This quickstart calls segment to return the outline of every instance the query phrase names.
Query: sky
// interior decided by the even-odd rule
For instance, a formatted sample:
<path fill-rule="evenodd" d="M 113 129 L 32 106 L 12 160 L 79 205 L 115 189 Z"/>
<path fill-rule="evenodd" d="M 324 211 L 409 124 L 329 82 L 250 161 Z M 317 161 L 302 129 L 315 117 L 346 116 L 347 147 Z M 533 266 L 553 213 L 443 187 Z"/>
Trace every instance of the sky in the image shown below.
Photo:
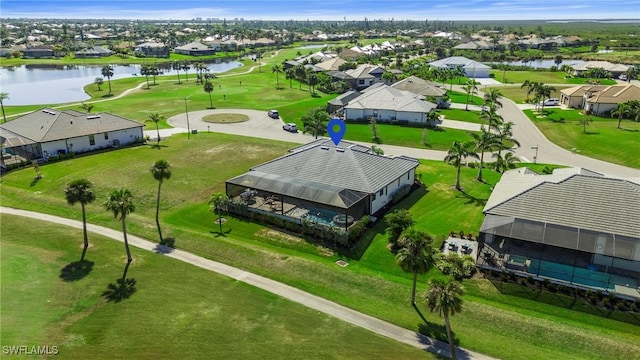
<path fill-rule="evenodd" d="M 0 0 L 0 18 L 51 18 L 72 19 L 76 18 L 107 19 L 140 19 L 189 20 L 199 17 L 204 19 L 211 18 L 227 19 L 242 18 L 246 20 L 351 20 L 375 19 L 416 20 L 505 20 L 572 19 L 640 19 L 640 0 L 500 0 L 366 0 L 362 1 L 350 0 L 277 0 L 273 1 L 235 0 L 74 0 Z"/>

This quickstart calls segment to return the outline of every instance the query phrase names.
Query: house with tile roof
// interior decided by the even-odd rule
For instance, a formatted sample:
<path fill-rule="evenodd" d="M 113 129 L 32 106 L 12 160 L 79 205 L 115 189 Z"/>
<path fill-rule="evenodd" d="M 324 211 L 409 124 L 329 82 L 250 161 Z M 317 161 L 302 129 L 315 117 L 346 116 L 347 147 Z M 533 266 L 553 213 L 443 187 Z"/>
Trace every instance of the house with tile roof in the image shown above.
<path fill-rule="evenodd" d="M 351 69 L 343 71 L 352 78 L 355 82 L 355 87 L 357 90 L 369 87 L 370 86 L 377 82 L 382 82 L 382 75 L 387 71 L 379 66 L 367 64 L 361 64 L 355 69 Z"/>
<path fill-rule="evenodd" d="M 198 41 L 193 41 L 193 42 L 174 48 L 174 53 L 187 55 L 194 56 L 202 56 L 213 55 L 217 52 L 215 49 Z"/>
<path fill-rule="evenodd" d="M 487 65 L 481 63 L 461 56 L 454 56 L 430 62 L 429 65 L 436 68 L 443 69 L 450 69 L 461 68 L 465 73 L 465 77 L 476 78 L 488 78 L 491 67 Z"/>
<path fill-rule="evenodd" d="M 381 83 L 379 83 L 362 91 L 361 95 L 351 100 L 343 107 L 344 117 L 345 120 L 360 121 L 366 120 L 372 117 L 381 122 L 391 122 L 419 124 L 424 124 L 427 118 L 427 114 L 436 108 L 436 104 L 424 100 L 425 96 L 408 91 L 403 91 Z"/>
<path fill-rule="evenodd" d="M 134 51 L 147 57 L 169 57 L 170 53 L 169 48 L 164 43 L 152 42 L 146 42 L 139 44 L 134 47 Z"/>
<path fill-rule="evenodd" d="M 628 101 L 640 99 L 640 87 L 633 84 L 620 84 L 618 85 L 584 85 L 563 89 L 561 91 L 560 103 L 568 107 L 583 109 L 587 112 L 600 116 L 604 116 L 620 104 Z"/>
<path fill-rule="evenodd" d="M 291 149 L 289 153 L 279 158 L 251 168 L 247 173 L 235 177 L 226 181 L 226 192 L 229 198 L 247 202 L 251 211 L 264 211 L 277 214 L 299 223 L 304 219 L 322 221 L 330 225 L 335 216 L 342 215 L 347 219 L 357 220 L 363 216 L 376 214 L 392 201 L 394 194 L 400 189 L 413 185 L 415 178 L 415 171 L 419 164 L 418 160 L 403 156 L 393 157 L 375 154 L 367 147 L 344 141 L 335 145 L 332 140 L 319 139 L 310 143 Z"/>
<path fill-rule="evenodd" d="M 477 266 L 493 269 L 508 270 L 525 277 L 530 276 L 580 288 L 605 291 L 632 298 L 640 298 L 640 223 L 637 218 L 640 213 L 640 176 L 633 178 L 614 178 L 585 169 L 575 168 L 556 169 L 551 175 L 541 175 L 527 169 L 520 168 L 507 171 L 495 187 L 483 210 L 485 218 L 480 231 L 480 247 Z"/>
<path fill-rule="evenodd" d="M 7 155 L 20 158 L 28 161 L 40 159 L 46 159 L 50 156 L 70 152 L 79 153 L 134 143 L 143 139 L 143 124 L 132 120 L 109 113 L 84 113 L 73 110 L 58 110 L 45 108 L 30 113 L 0 125 L 0 139 L 3 149 L 3 155 Z"/>
<path fill-rule="evenodd" d="M 613 78 L 617 78 L 621 74 L 627 71 L 630 66 L 622 64 L 617 64 L 606 61 L 587 61 L 573 66 L 574 71 L 575 75 L 579 76 L 583 76 L 584 72 L 585 72 L 591 69 L 600 68 L 612 73 Z"/>
<path fill-rule="evenodd" d="M 446 90 L 441 87 L 440 84 L 425 80 L 415 76 L 410 76 L 392 84 L 391 87 L 397 89 L 405 91 L 409 91 L 413 93 L 425 96 L 428 99 L 432 99 L 438 106 L 444 105 L 443 98 L 446 94 Z"/>

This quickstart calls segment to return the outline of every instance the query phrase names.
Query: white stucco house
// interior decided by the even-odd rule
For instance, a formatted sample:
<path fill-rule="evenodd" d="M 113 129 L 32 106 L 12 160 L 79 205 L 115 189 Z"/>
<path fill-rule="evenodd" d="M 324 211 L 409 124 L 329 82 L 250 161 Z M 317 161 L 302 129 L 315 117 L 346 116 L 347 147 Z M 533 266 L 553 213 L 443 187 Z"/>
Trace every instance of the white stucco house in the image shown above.
<path fill-rule="evenodd" d="M 628 101 L 640 99 L 640 87 L 632 84 L 621 84 L 617 85 L 585 85 L 577 86 L 561 90 L 561 96 L 560 103 L 568 107 L 582 109 L 590 113 L 600 116 L 604 116 L 620 104 Z"/>
<path fill-rule="evenodd" d="M 58 110 L 45 108 L 30 113 L 0 125 L 0 140 L 3 146 L 3 155 L 8 154 L 21 157 L 26 160 L 46 159 L 50 156 L 70 152 L 79 153 L 130 144 L 143 139 L 143 124 L 109 113 L 85 113 L 73 110 Z"/>
<path fill-rule="evenodd" d="M 446 58 L 434 61 L 429 63 L 430 66 L 441 69 L 446 69 L 461 68 L 465 72 L 465 76 L 471 78 L 488 78 L 491 67 L 482 63 L 469 59 L 465 57 L 456 56 Z"/>

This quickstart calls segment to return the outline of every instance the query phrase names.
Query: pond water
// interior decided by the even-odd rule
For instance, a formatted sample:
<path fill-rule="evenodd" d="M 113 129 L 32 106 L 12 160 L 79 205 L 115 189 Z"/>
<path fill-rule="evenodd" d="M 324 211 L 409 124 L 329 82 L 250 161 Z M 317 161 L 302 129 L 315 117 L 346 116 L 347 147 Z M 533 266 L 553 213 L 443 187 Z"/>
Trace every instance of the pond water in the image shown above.
<path fill-rule="evenodd" d="M 295 48 L 298 49 L 308 49 L 323 48 L 329 46 L 326 44 L 315 44 L 311 45 L 307 45 Z"/>
<path fill-rule="evenodd" d="M 83 87 L 94 82 L 96 77 L 104 78 L 103 90 L 108 87 L 107 79 L 102 76 L 101 71 L 102 66 L 98 65 L 23 65 L 21 66 L 0 68 L 0 92 L 8 93 L 8 99 L 4 101 L 4 105 L 32 105 L 53 104 L 82 101 L 91 98 L 84 92 Z M 111 80 L 137 76 L 144 79 L 140 74 L 140 64 L 123 64 L 121 65 L 113 65 L 114 73 Z M 210 73 L 221 73 L 243 65 L 239 62 L 234 60 L 217 60 L 217 62 L 207 63 Z M 169 69 L 169 63 L 158 65 L 161 72 L 166 75 L 174 75 L 178 72 Z M 192 68 L 189 72 L 195 79 L 195 73 Z M 181 77 L 185 73 L 180 71 Z"/>

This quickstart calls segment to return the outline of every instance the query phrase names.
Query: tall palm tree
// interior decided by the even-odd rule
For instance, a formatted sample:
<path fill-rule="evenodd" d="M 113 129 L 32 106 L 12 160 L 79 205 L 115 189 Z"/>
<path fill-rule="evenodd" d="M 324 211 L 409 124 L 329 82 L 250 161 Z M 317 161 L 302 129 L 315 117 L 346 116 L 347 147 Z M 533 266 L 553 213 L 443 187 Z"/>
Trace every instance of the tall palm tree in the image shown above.
<path fill-rule="evenodd" d="M 149 76 L 152 75 L 149 65 L 145 64 L 144 64 L 141 66 L 140 73 L 142 76 L 145 76 L 147 87 L 148 90 L 150 87 L 149 80 Z"/>
<path fill-rule="evenodd" d="M 474 152 L 479 153 L 479 157 L 480 163 L 478 167 L 478 174 L 476 179 L 481 182 L 483 181 L 482 172 L 483 168 L 484 152 L 490 150 L 498 145 L 498 140 L 497 142 L 496 136 L 483 126 L 482 125 L 480 133 L 472 132 L 469 133 L 473 139 L 474 147 Z"/>
<path fill-rule="evenodd" d="M 497 108 L 502 108 L 502 103 L 498 100 L 503 96 L 502 93 L 496 88 L 490 88 L 484 91 L 483 106 L 494 106 Z"/>
<path fill-rule="evenodd" d="M 128 242 L 126 226 L 126 216 L 135 211 L 135 206 L 133 202 L 133 195 L 131 191 L 122 187 L 121 189 L 112 190 L 107 199 L 103 204 L 106 210 L 113 212 L 114 218 L 118 218 L 122 223 L 124 242 L 127 255 L 127 263 L 130 264 L 132 260 Z"/>
<path fill-rule="evenodd" d="M 104 65 L 101 70 L 101 74 L 105 77 L 107 78 L 108 82 L 109 90 L 108 95 L 111 95 L 112 91 L 110 80 L 110 79 L 114 74 L 114 70 L 112 66 L 110 65 Z"/>
<path fill-rule="evenodd" d="M 277 83 L 276 87 L 279 88 L 279 73 L 282 73 L 282 68 L 280 65 L 276 64 L 272 66 L 272 73 L 275 73 L 276 75 L 276 83 Z"/>
<path fill-rule="evenodd" d="M 84 244 L 81 261 L 83 261 L 89 245 L 87 232 L 86 219 L 85 205 L 94 201 L 96 197 L 92 189 L 93 184 L 87 179 L 77 179 L 68 184 L 64 191 L 65 193 L 65 197 L 69 205 L 73 205 L 76 203 L 80 203 L 82 211 L 83 227 Z"/>
<path fill-rule="evenodd" d="M 611 117 L 618 117 L 618 121 L 617 128 L 620 129 L 621 127 L 621 121 L 623 118 L 631 116 L 632 110 L 631 105 L 628 103 L 622 103 L 618 104 L 617 108 L 611 111 Z"/>
<path fill-rule="evenodd" d="M 501 155 L 501 150 L 507 149 L 504 144 L 508 141 L 514 144 L 519 147 L 520 143 L 513 137 L 513 129 L 514 123 L 509 121 L 504 123 L 497 127 L 495 135 L 498 142 L 498 155 Z"/>
<path fill-rule="evenodd" d="M 414 228 L 409 228 L 404 231 L 400 237 L 399 242 L 402 247 L 398 252 L 396 256 L 396 261 L 403 271 L 409 273 L 413 273 L 413 282 L 411 300 L 411 305 L 415 304 L 416 287 L 418 274 L 424 274 L 434 265 L 434 261 L 432 243 L 432 238 L 427 234 Z"/>
<path fill-rule="evenodd" d="M 327 131 L 327 124 L 330 120 L 329 114 L 322 108 L 308 110 L 307 114 L 302 117 L 303 129 L 303 133 L 311 133 L 316 139 L 320 136 L 324 136 Z"/>
<path fill-rule="evenodd" d="M 470 96 L 478 93 L 478 89 L 477 85 L 480 83 L 474 80 L 469 80 L 465 86 L 462 88 L 465 90 L 467 97 L 466 95 L 466 99 L 465 110 L 468 111 L 468 107 Z"/>
<path fill-rule="evenodd" d="M 446 281 L 442 279 L 431 279 L 428 284 L 428 290 L 425 296 L 426 303 L 431 312 L 435 312 L 444 317 L 446 330 L 450 348 L 451 358 L 455 360 L 457 359 L 455 348 L 451 332 L 449 317 L 461 311 L 463 301 L 461 297 L 464 293 L 464 290 L 460 283 L 454 280 Z"/>
<path fill-rule="evenodd" d="M 462 143 L 457 141 L 454 141 L 445 158 L 444 157 L 444 161 L 456 167 L 457 171 L 455 188 L 460 191 L 462 190 L 460 186 L 460 172 L 462 164 L 466 157 L 472 157 L 476 158 L 479 156 L 472 150 L 474 145 L 473 142 L 466 142 Z"/>
<path fill-rule="evenodd" d="M 552 92 L 556 90 L 554 87 L 546 85 L 539 83 L 535 90 L 536 96 L 536 104 L 540 103 L 541 107 L 541 112 L 543 112 L 545 103 L 544 100 L 551 96 Z"/>
<path fill-rule="evenodd" d="M 182 71 L 183 66 L 181 61 L 173 61 L 171 64 L 171 68 L 176 71 L 178 78 L 178 84 L 181 84 L 180 73 L 181 69 Z"/>
<path fill-rule="evenodd" d="M 486 121 L 486 123 L 490 129 L 496 129 L 504 122 L 502 116 L 497 113 L 497 104 L 489 104 L 489 106 L 484 109 L 480 116 L 481 119 Z"/>
<path fill-rule="evenodd" d="M 531 81 L 527 79 L 521 85 L 521 89 L 525 87 L 527 88 L 526 99 L 527 103 L 529 100 L 529 95 L 532 93 L 535 86 L 536 82 Z"/>
<path fill-rule="evenodd" d="M 158 229 L 160 242 L 163 243 L 163 238 L 160 224 L 159 219 L 159 213 L 160 199 L 161 187 L 164 180 L 169 180 L 172 174 L 170 164 L 165 160 L 157 160 L 151 169 L 151 172 L 154 178 L 154 179 L 158 181 L 158 186 L 156 206 L 156 213 L 155 217 L 156 223 Z"/>
<path fill-rule="evenodd" d="M 295 68 L 290 68 L 285 71 L 285 76 L 290 82 L 290 88 L 292 88 L 292 80 L 296 78 Z"/>
<path fill-rule="evenodd" d="M 160 122 L 165 119 L 165 117 L 157 113 L 152 113 L 149 115 L 149 119 L 144 122 L 148 122 L 150 121 L 154 123 L 155 123 L 156 128 L 157 132 L 157 143 L 158 145 L 160 141 L 159 126 L 159 122 Z"/>
<path fill-rule="evenodd" d="M 6 100 L 10 97 L 8 97 L 8 93 L 2 92 L 0 92 L 0 106 L 2 111 L 3 121 L 5 124 L 6 122 L 6 116 L 4 108 L 4 100 Z"/>
<path fill-rule="evenodd" d="M 190 68 L 190 63 L 188 61 L 184 61 L 183 63 L 182 61 L 182 69 L 185 73 L 185 81 L 188 82 L 188 71 L 191 67 Z"/>
<path fill-rule="evenodd" d="M 208 93 L 210 101 L 210 108 L 213 108 L 212 99 L 211 94 L 214 89 L 214 87 L 212 83 L 208 81 L 206 81 L 204 85 L 204 91 Z"/>
<path fill-rule="evenodd" d="M 301 87 L 302 83 L 306 76 L 306 68 L 302 65 L 297 65 L 292 69 L 294 69 L 296 77 L 299 82 L 299 90 L 301 90 Z"/>

